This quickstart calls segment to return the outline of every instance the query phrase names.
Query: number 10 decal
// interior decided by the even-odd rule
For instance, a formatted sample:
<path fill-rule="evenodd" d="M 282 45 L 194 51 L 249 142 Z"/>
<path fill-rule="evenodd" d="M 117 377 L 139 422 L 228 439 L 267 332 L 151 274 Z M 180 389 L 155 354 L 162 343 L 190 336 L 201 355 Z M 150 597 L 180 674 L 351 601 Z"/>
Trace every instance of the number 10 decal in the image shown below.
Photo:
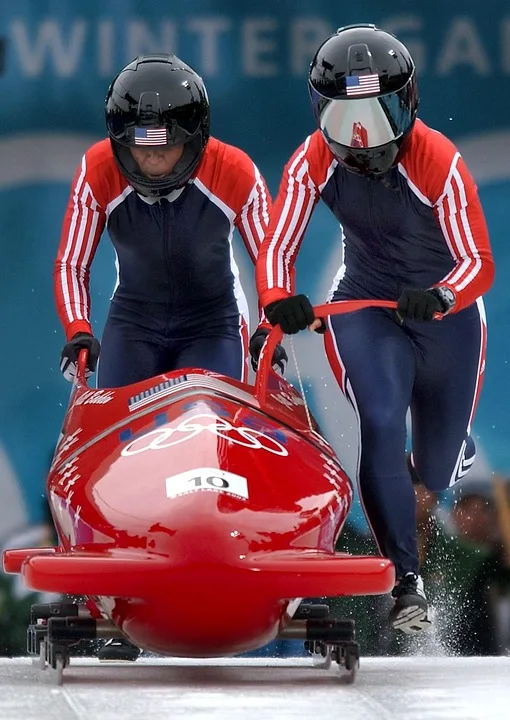
<path fill-rule="evenodd" d="M 172 476 L 166 479 L 166 495 L 170 498 L 185 494 L 202 490 L 226 493 L 244 499 L 249 499 L 248 491 L 247 478 L 233 473 L 215 468 L 198 468 Z"/>

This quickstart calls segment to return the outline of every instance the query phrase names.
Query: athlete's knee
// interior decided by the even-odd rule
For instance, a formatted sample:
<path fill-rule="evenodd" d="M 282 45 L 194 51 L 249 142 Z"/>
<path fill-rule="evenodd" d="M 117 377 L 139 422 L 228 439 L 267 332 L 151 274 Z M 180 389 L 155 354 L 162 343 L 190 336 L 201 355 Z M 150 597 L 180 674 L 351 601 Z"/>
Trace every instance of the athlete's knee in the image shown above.
<path fill-rule="evenodd" d="M 475 444 L 471 436 L 467 436 L 462 446 L 457 458 L 454 469 L 450 478 L 449 486 L 453 485 L 458 481 L 464 478 L 468 474 L 474 463 L 476 455 L 476 449 Z"/>
<path fill-rule="evenodd" d="M 456 453 L 438 454 L 417 457 L 413 456 L 413 463 L 417 474 L 420 480 L 427 489 L 433 492 L 443 492 L 467 475 L 473 465 L 476 455 L 476 450 L 474 442 L 471 436 L 467 436 Z"/>
<path fill-rule="evenodd" d="M 360 411 L 362 439 L 363 443 L 380 444 L 381 442 L 393 444 L 394 440 L 404 436 L 405 432 L 405 418 L 398 408 L 394 407 L 391 403 L 385 404 L 375 404 L 375 403 Z"/>

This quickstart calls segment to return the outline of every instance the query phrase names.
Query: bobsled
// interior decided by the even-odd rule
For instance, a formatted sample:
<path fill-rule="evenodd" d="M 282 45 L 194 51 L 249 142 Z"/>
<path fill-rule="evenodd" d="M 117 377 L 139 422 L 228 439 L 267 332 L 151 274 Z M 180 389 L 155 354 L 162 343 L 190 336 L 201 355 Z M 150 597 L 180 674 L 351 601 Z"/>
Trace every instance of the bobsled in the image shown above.
<path fill-rule="evenodd" d="M 90 389 L 85 378 L 86 350 L 80 353 L 77 374 L 47 481 L 48 500 L 59 540 L 58 547 L 7 550 L 2 557 L 6 573 L 20 573 L 26 585 L 35 590 L 79 597 L 79 601 L 33 606 L 28 633 L 28 651 L 41 664 L 62 672 L 69 662 L 71 646 L 84 639 L 124 637 L 143 650 L 174 657 L 201 658 L 237 655 L 263 647 L 276 638 L 303 638 L 312 655 L 328 665 L 334 660 L 353 678 L 359 657 L 353 621 L 330 617 L 327 605 L 303 599 L 388 593 L 394 585 L 394 567 L 387 558 L 334 552 L 353 499 L 353 485 L 335 451 L 323 436 L 301 393 L 271 368 L 272 353 L 283 334 L 277 326 L 267 336 L 253 385 L 197 368 L 179 369 L 130 386 L 111 389 Z M 317 318 L 371 307 L 394 308 L 396 303 L 384 301 L 343 301 L 315 307 Z"/>

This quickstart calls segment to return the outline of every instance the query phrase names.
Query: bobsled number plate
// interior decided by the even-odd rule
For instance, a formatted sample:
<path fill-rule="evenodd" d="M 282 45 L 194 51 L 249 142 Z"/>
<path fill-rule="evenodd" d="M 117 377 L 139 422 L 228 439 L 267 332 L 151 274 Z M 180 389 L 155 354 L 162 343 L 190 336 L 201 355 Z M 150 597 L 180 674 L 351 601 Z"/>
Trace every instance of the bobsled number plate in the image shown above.
<path fill-rule="evenodd" d="M 166 479 L 166 495 L 170 498 L 185 494 L 202 490 L 226 493 L 244 499 L 249 499 L 247 478 L 230 472 L 212 468 L 199 468 L 184 472 Z"/>

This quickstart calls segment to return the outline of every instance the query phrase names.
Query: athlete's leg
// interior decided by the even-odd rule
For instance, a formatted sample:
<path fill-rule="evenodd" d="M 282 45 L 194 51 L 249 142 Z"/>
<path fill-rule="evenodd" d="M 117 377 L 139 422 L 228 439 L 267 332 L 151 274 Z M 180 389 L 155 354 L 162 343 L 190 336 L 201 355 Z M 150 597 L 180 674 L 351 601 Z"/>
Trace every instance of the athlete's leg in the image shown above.
<path fill-rule="evenodd" d="M 245 380 L 247 372 L 247 344 L 248 340 L 246 328 L 239 328 L 239 332 L 221 332 L 216 335 L 200 336 L 180 342 L 171 369 L 190 368 L 199 368 L 216 372 L 240 380 Z"/>
<path fill-rule="evenodd" d="M 160 374 L 169 370 L 169 354 L 164 339 L 158 340 L 156 335 L 144 330 L 124 319 L 116 311 L 110 313 L 106 322 L 101 342 L 101 351 L 98 366 L 98 377 L 97 384 L 99 388 L 125 386 Z"/>
<path fill-rule="evenodd" d="M 364 510 L 382 554 L 394 561 L 398 578 L 409 572 L 418 573 L 419 562 L 416 535 L 416 502 L 414 490 L 406 464 L 405 450 L 406 442 L 406 414 L 410 402 L 415 372 L 415 360 L 413 348 L 405 329 L 397 325 L 391 313 L 377 309 L 369 309 L 350 314 L 333 316 L 328 320 L 332 332 L 325 335 L 326 350 L 331 367 L 344 393 L 351 403 L 357 416 L 360 430 L 359 488 Z"/>
<path fill-rule="evenodd" d="M 443 491 L 466 474 L 474 461 L 475 447 L 471 435 L 471 426 L 481 386 L 485 364 L 486 326 L 482 301 L 463 311 L 417 329 L 416 342 L 418 348 L 417 373 L 411 404 L 413 435 L 412 443 L 413 463 L 422 482 L 431 491 Z"/>

